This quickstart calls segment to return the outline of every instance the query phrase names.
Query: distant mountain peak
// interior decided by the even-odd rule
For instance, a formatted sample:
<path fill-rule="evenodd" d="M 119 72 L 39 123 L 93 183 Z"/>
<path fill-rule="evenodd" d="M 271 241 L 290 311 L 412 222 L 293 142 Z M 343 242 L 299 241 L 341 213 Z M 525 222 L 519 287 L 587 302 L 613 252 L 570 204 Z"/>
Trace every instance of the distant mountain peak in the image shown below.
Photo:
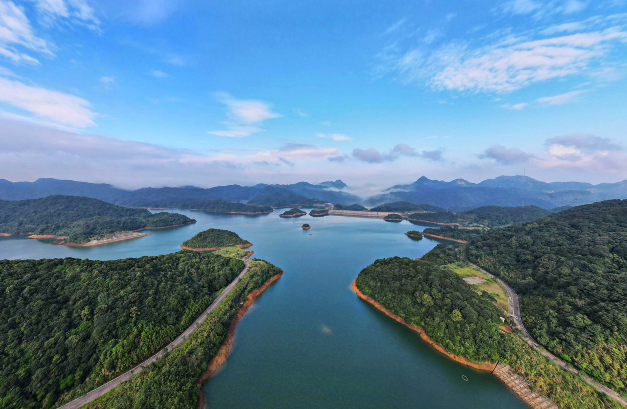
<path fill-rule="evenodd" d="M 347 186 L 342 180 L 338 179 L 339 180 L 331 181 L 326 181 L 319 184 L 319 186 L 329 187 L 338 189 L 342 189 L 347 187 Z"/>

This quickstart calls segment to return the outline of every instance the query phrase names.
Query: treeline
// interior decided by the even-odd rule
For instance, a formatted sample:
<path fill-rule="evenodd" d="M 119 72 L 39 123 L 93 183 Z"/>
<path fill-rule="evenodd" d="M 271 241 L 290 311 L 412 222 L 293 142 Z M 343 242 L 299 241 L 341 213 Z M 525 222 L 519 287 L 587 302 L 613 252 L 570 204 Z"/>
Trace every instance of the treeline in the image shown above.
<path fill-rule="evenodd" d="M 623 394 L 627 394 L 627 200 L 612 200 L 573 208 L 534 222 L 492 230 L 472 240 L 466 249 L 468 258 L 509 283 L 519 293 L 524 323 L 534 338 L 551 352 Z"/>
<path fill-rule="evenodd" d="M 367 208 L 359 204 L 352 204 L 348 205 L 340 204 L 335 204 L 334 206 L 334 210 L 338 210 L 359 211 L 367 211 Z"/>
<path fill-rule="evenodd" d="M 254 260 L 247 274 L 235 287 L 231 293 L 192 336 L 181 347 L 149 367 L 132 380 L 126 382 L 106 395 L 85 406 L 86 408 L 113 409 L 141 409 L 164 408 L 193 409 L 197 407 L 200 396 L 197 382 L 210 361 L 220 349 L 232 321 L 248 294 L 260 287 L 270 278 L 280 273 L 280 269 L 264 261 Z"/>
<path fill-rule="evenodd" d="M 190 251 L 165 255 L 107 261 L 82 260 L 78 259 L 0 260 L 0 370 L 0 406 L 4 408 L 45 408 L 54 406 L 63 396 L 76 396 L 110 380 L 157 352 L 175 338 L 207 308 L 220 290 L 230 283 L 244 267 L 244 261 Z"/>
<path fill-rule="evenodd" d="M 306 215 L 307 213 L 300 209 L 295 207 L 282 213 L 280 216 L 283 217 L 298 217 Z"/>
<path fill-rule="evenodd" d="M 377 261 L 360 272 L 356 282 L 357 286 L 363 293 L 379 302 L 394 314 L 399 316 L 409 323 L 421 327 L 436 343 L 445 347 L 447 351 L 470 360 L 480 362 L 496 362 L 505 352 L 499 325 L 500 321 L 499 314 L 489 295 L 479 295 L 457 274 L 426 261 L 415 261 L 408 258 L 396 257 Z"/>
<path fill-rule="evenodd" d="M 228 247 L 240 245 L 248 245 L 251 243 L 246 240 L 242 239 L 239 235 L 231 231 L 213 228 L 200 232 L 190 239 L 184 242 L 183 246 L 196 249 L 209 248 Z"/>
<path fill-rule="evenodd" d="M 231 202 L 219 199 L 211 200 L 178 200 L 168 199 L 170 200 L 158 201 L 153 201 L 150 207 L 161 208 L 166 208 L 170 207 L 175 208 L 200 210 L 211 213 L 231 213 L 254 214 L 262 214 L 274 212 L 272 208 L 268 206 L 257 206 L 236 202 Z"/>
<path fill-rule="evenodd" d="M 374 207 L 369 211 L 378 212 L 403 212 L 417 211 L 440 212 L 444 210 L 435 206 L 424 204 L 416 204 L 406 201 L 400 201 L 398 202 L 388 203 Z"/>
<path fill-rule="evenodd" d="M 312 206 L 326 203 L 324 201 L 299 195 L 288 190 L 276 187 L 268 186 L 260 194 L 248 201 L 248 205 L 267 206 L 275 208 L 299 206 Z"/>
<path fill-rule="evenodd" d="M 436 223 L 457 223 L 461 225 L 467 225 L 476 224 L 488 227 L 496 227 L 514 224 L 519 224 L 535 220 L 553 214 L 553 212 L 536 206 L 512 207 L 490 206 L 486 206 L 460 213 L 443 211 L 427 213 L 417 213 L 409 215 L 409 221 L 417 221 L 421 220 Z"/>
<path fill-rule="evenodd" d="M 476 228 L 453 226 L 443 226 L 439 228 L 426 228 L 423 233 L 428 234 L 449 238 L 457 240 L 469 241 L 473 238 L 478 236 L 487 230 L 483 228 Z"/>
<path fill-rule="evenodd" d="M 20 234 L 27 233 L 42 235 L 69 236 L 68 242 L 77 243 L 84 243 L 93 238 L 120 231 L 125 231 L 172 226 L 195 222 L 195 220 L 180 214 L 163 212 L 154 214 L 144 209 L 133 209 L 111 204 L 95 199 L 83 197 L 57 195 L 39 199 L 16 201 L 0 201 L 0 233 Z"/>

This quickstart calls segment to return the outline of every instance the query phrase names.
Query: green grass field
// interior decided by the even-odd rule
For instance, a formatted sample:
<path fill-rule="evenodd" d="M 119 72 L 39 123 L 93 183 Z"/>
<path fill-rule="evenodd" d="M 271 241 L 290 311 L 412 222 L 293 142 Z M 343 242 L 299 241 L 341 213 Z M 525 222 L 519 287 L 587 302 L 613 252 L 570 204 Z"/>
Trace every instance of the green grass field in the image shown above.
<path fill-rule="evenodd" d="M 226 257 L 233 258 L 238 258 L 240 259 L 245 257 L 249 250 L 245 250 L 237 247 L 226 247 L 215 251 L 215 255 L 216 254 Z"/>
<path fill-rule="evenodd" d="M 486 282 L 480 284 L 472 285 L 473 289 L 478 292 L 485 291 L 495 296 L 496 300 L 495 305 L 500 309 L 506 312 L 508 311 L 508 299 L 505 291 L 496 281 L 485 274 L 477 270 L 465 263 L 454 263 L 447 266 L 454 272 L 462 277 L 480 277 L 486 280 Z"/>

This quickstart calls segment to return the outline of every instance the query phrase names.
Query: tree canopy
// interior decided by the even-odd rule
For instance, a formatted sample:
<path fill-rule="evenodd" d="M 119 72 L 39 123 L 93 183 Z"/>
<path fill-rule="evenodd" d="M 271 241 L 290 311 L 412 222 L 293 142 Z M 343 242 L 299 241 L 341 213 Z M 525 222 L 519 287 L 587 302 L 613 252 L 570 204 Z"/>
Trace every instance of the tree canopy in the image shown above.
<path fill-rule="evenodd" d="M 249 245 L 251 243 L 243 239 L 237 234 L 231 231 L 213 228 L 200 232 L 190 239 L 184 242 L 183 246 L 194 249 L 213 248 L 230 247 L 240 245 Z"/>
<path fill-rule="evenodd" d="M 16 201 L 0 201 L 0 232 L 14 234 L 31 233 L 41 235 L 69 236 L 68 242 L 75 243 L 84 243 L 93 238 L 116 232 L 171 226 L 195 222 L 195 220 L 180 214 L 163 212 L 154 214 L 144 209 L 134 209 L 110 204 L 99 200 L 84 197 L 55 195 L 40 199 L 35 199 Z"/>

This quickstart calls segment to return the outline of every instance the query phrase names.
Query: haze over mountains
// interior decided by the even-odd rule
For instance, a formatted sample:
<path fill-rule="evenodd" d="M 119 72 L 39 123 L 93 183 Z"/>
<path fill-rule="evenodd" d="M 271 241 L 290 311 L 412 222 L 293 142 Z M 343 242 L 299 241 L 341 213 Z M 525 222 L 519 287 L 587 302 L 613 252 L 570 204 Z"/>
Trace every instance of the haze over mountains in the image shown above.
<path fill-rule="evenodd" d="M 456 179 L 449 182 L 434 180 L 423 177 L 410 184 L 393 186 L 380 194 L 366 198 L 361 198 L 345 191 L 348 186 L 340 180 L 324 182 L 317 184 L 303 182 L 287 185 L 258 184 L 253 186 L 232 185 L 201 188 L 191 186 L 177 187 L 147 188 L 128 190 L 117 188 L 112 185 L 42 178 L 32 182 L 11 182 L 0 178 L 0 200 L 16 200 L 40 198 L 58 194 L 90 197 L 121 205 L 140 207 L 164 207 L 173 206 L 182 200 L 222 200 L 280 207 L 284 204 L 313 204 L 317 201 L 348 204 L 360 203 L 372 206 L 390 202 L 405 201 L 461 211 L 488 205 L 509 206 L 535 205 L 547 209 L 585 204 L 602 200 L 627 198 L 627 182 L 593 184 L 578 182 L 544 182 L 525 176 L 501 176 L 475 184 L 463 179 Z"/>

